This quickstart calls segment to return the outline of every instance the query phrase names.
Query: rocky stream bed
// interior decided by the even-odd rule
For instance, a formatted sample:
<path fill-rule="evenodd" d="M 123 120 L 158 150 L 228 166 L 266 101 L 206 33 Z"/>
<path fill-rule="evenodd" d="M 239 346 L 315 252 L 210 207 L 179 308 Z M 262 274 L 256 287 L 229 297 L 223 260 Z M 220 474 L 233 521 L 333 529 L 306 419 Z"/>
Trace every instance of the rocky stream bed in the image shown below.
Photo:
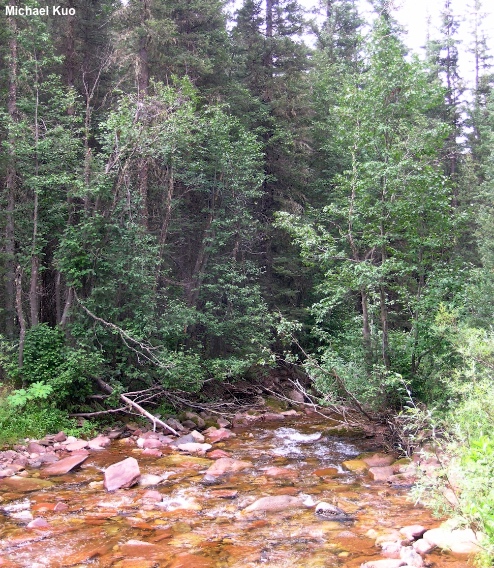
<path fill-rule="evenodd" d="M 66 438 L 63 433 L 0 453 L 0 567 L 56 568 L 61 567 L 167 568 L 332 567 L 394 568 L 403 567 L 465 568 L 479 546 L 474 531 L 446 528 L 427 509 L 413 504 L 406 496 L 418 468 L 432 468 L 431 462 L 420 463 L 419 457 L 410 463 L 375 451 L 371 441 L 358 434 L 341 430 L 333 419 L 293 410 L 283 413 L 263 413 L 238 415 L 232 424 L 222 418 L 208 430 L 202 417 L 191 414 L 183 424 L 176 423 L 180 437 L 128 425 L 128 429 L 114 430 L 89 441 Z"/>

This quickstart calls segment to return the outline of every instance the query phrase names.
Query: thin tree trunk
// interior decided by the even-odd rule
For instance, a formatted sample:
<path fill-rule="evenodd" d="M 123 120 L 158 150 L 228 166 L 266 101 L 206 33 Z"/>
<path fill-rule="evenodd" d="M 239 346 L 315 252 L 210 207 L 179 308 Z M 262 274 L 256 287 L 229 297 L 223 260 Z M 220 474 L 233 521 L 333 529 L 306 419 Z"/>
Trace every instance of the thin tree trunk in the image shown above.
<path fill-rule="evenodd" d="M 363 340 L 364 356 L 367 369 L 370 372 L 372 365 L 372 351 L 371 334 L 367 292 L 361 289 L 361 302 L 363 322 L 362 330 Z"/>
<path fill-rule="evenodd" d="M 14 218 L 15 202 L 16 172 L 15 156 L 16 152 L 14 135 L 12 127 L 8 142 L 6 176 L 5 185 L 7 206 L 6 211 L 5 240 L 5 261 L 6 265 L 5 276 L 5 331 L 8 338 L 13 339 L 14 335 L 15 303 L 15 226 Z M 17 121 L 17 83 L 18 79 L 17 38 L 16 17 L 9 17 L 7 21 L 10 35 L 9 44 L 9 50 L 8 97 L 7 108 L 11 125 Z M 10 4 L 16 6 L 16 0 L 12 0 Z"/>
<path fill-rule="evenodd" d="M 19 369 L 23 367 L 23 353 L 25 340 L 26 330 L 26 322 L 23 309 L 22 302 L 22 271 L 20 265 L 18 265 L 15 273 L 16 305 L 17 316 L 18 318 L 20 330 L 19 337 L 18 362 Z"/>
<path fill-rule="evenodd" d="M 139 43 L 138 62 L 138 95 L 139 101 L 143 101 L 148 94 L 150 79 L 149 60 L 148 49 L 149 37 L 147 33 L 142 33 Z M 142 225 L 147 229 L 149 225 L 148 196 L 149 176 L 149 164 L 147 159 L 144 155 L 138 162 L 138 184 L 141 202 L 140 205 L 140 220 Z M 141 26 L 145 29 L 150 16 L 148 0 L 141 0 L 142 6 Z"/>
<path fill-rule="evenodd" d="M 38 243 L 39 205 L 39 198 L 37 189 L 35 186 L 34 192 L 33 230 L 32 239 L 31 266 L 31 273 L 29 294 L 30 316 L 30 322 L 32 328 L 39 323 L 39 309 L 40 305 L 39 290 L 39 257 L 37 249 Z M 37 179 L 39 167 L 38 154 L 39 132 L 38 109 L 39 111 L 39 93 L 37 61 L 36 63 L 36 81 L 35 90 L 36 94 L 35 115 L 35 179 Z"/>

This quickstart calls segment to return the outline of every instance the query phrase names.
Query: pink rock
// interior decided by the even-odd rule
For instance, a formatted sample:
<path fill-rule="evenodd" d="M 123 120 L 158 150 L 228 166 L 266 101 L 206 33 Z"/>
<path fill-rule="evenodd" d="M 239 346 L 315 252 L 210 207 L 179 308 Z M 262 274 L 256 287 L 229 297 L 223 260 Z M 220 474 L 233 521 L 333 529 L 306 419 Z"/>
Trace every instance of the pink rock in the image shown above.
<path fill-rule="evenodd" d="M 143 495 L 141 499 L 144 500 L 157 502 L 162 501 L 163 497 L 163 496 L 159 491 L 153 490 L 147 490 Z"/>
<path fill-rule="evenodd" d="M 218 418 L 217 421 L 218 426 L 221 428 L 225 428 L 232 425 L 231 424 L 228 420 L 227 420 L 223 418 Z"/>
<path fill-rule="evenodd" d="M 415 541 L 412 546 L 417 553 L 421 555 L 425 555 L 430 553 L 436 547 L 435 545 L 430 543 L 423 539 L 418 539 L 420 540 Z"/>
<path fill-rule="evenodd" d="M 151 438 L 145 438 L 142 447 L 145 449 L 158 449 L 162 447 L 163 445 L 161 441 L 157 439 Z"/>
<path fill-rule="evenodd" d="M 204 432 L 204 435 L 213 443 L 221 441 L 236 436 L 232 431 L 222 428 L 217 429 L 212 427 Z"/>
<path fill-rule="evenodd" d="M 268 413 L 270 412 L 263 414 L 262 419 L 264 421 L 281 421 L 285 419 L 285 415 L 281 414 L 273 413 Z"/>
<path fill-rule="evenodd" d="M 117 489 L 130 487 L 136 483 L 139 479 L 141 474 L 140 473 L 138 462 L 135 458 L 127 458 L 108 467 L 104 474 L 104 486 L 107 491 L 113 491 Z"/>
<path fill-rule="evenodd" d="M 216 459 L 231 457 L 229 453 L 220 449 L 215 449 L 207 454 L 207 457 L 213 459 L 218 460 Z"/>
<path fill-rule="evenodd" d="M 73 452 L 84 449 L 88 447 L 88 442 L 84 440 L 79 440 L 65 445 L 65 449 L 70 452 Z"/>
<path fill-rule="evenodd" d="M 400 529 L 400 533 L 404 535 L 408 540 L 412 541 L 416 539 L 421 537 L 427 530 L 421 525 L 409 525 Z"/>
<path fill-rule="evenodd" d="M 369 467 L 368 473 L 374 481 L 385 481 L 393 475 L 393 468 L 389 466 L 382 467 Z"/>
<path fill-rule="evenodd" d="M 39 454 L 43 454 L 46 452 L 46 448 L 40 444 L 36 442 L 30 442 L 27 447 L 27 451 L 31 454 L 35 453 L 36 454 L 41 455 Z"/>
<path fill-rule="evenodd" d="M 58 502 L 57 502 L 53 510 L 55 511 L 53 512 L 60 512 L 68 510 L 68 505 L 65 503 L 60 501 Z"/>
<path fill-rule="evenodd" d="M 28 523 L 27 528 L 45 528 L 49 527 L 49 524 L 45 519 L 38 517 Z"/>
<path fill-rule="evenodd" d="M 204 444 L 191 442 L 189 443 L 180 444 L 176 447 L 180 450 L 189 453 L 194 453 L 204 455 L 207 450 L 211 449 L 211 444 Z"/>
<path fill-rule="evenodd" d="M 163 453 L 159 450 L 154 448 L 147 448 L 143 450 L 142 455 L 147 455 L 157 457 L 162 457 Z"/>
<path fill-rule="evenodd" d="M 217 476 L 222 475 L 226 473 L 237 472 L 246 469 L 250 468 L 254 465 L 251 462 L 238 460 L 230 458 L 220 458 L 208 468 L 205 475 L 210 475 Z"/>
<path fill-rule="evenodd" d="M 400 558 L 406 562 L 406 565 L 415 568 L 423 568 L 424 564 L 422 557 L 410 546 L 408 547 L 403 547 L 400 552 Z"/>
<path fill-rule="evenodd" d="M 80 464 L 86 460 L 89 454 L 86 451 L 86 454 L 76 454 L 60 460 L 56 462 L 51 464 L 43 469 L 43 474 L 48 475 L 62 475 L 67 473 Z"/>
<path fill-rule="evenodd" d="M 66 434 L 62 431 L 61 431 L 53 437 L 54 442 L 62 442 L 66 440 L 67 438 Z"/>
<path fill-rule="evenodd" d="M 260 498 L 244 509 L 245 513 L 256 511 L 281 511 L 296 508 L 300 508 L 304 506 L 301 498 L 287 495 L 277 495 Z"/>
<path fill-rule="evenodd" d="M 46 452 L 46 453 L 39 456 L 39 460 L 40 462 L 45 464 L 49 464 L 57 462 L 59 458 L 55 453 L 51 452 Z"/>
<path fill-rule="evenodd" d="M 361 568 L 398 568 L 402 566 L 406 566 L 406 562 L 400 559 L 385 559 L 381 560 L 373 560 L 365 563 L 361 565 Z"/>
<path fill-rule="evenodd" d="M 382 546 L 381 552 L 384 557 L 394 559 L 401 559 L 400 552 L 402 547 L 399 542 L 384 542 Z"/>
<path fill-rule="evenodd" d="M 276 467 L 271 467 L 264 472 L 266 476 L 275 478 L 290 479 L 298 478 L 299 474 L 295 469 Z"/>
<path fill-rule="evenodd" d="M 111 444 L 111 440 L 109 437 L 105 436 L 97 436 L 97 437 L 93 439 L 88 442 L 88 446 L 90 449 L 97 450 L 106 448 Z"/>
<path fill-rule="evenodd" d="M 395 460 L 394 456 L 378 453 L 377 453 L 369 457 L 363 458 L 363 461 L 369 465 L 369 467 L 381 467 L 390 466 Z"/>

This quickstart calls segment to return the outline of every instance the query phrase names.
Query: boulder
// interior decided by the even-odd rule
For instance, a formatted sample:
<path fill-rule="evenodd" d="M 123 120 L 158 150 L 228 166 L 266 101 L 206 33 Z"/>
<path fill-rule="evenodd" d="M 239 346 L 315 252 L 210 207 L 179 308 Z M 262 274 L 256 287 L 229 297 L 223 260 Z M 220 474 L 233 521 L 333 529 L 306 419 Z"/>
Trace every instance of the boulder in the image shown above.
<path fill-rule="evenodd" d="M 424 564 L 422 557 L 410 546 L 406 547 L 402 547 L 400 554 L 400 558 L 406 562 L 406 565 L 415 568 L 423 568 Z"/>
<path fill-rule="evenodd" d="M 269 477 L 285 479 L 294 479 L 299 477 L 299 474 L 297 470 L 289 468 L 275 467 L 271 467 L 265 470 L 264 474 Z"/>
<path fill-rule="evenodd" d="M 203 432 L 204 434 L 211 443 L 214 443 L 228 439 L 237 436 L 233 432 L 225 428 L 221 428 L 217 429 L 217 428 L 212 427 Z"/>
<path fill-rule="evenodd" d="M 44 475 L 62 475 L 67 473 L 79 465 L 86 460 L 89 454 L 88 453 L 84 454 L 78 453 L 68 457 L 55 462 L 51 464 L 42 470 Z"/>
<path fill-rule="evenodd" d="M 412 541 L 417 539 L 421 537 L 427 530 L 421 525 L 408 525 L 402 528 L 398 531 L 405 536 L 408 540 Z"/>
<path fill-rule="evenodd" d="M 393 468 L 390 466 L 385 466 L 381 467 L 370 467 L 368 471 L 368 475 L 375 481 L 385 481 L 390 478 L 393 474 Z"/>
<path fill-rule="evenodd" d="M 107 491 L 113 491 L 122 488 L 128 488 L 135 484 L 139 479 L 141 474 L 140 473 L 138 462 L 135 458 L 127 458 L 108 467 L 104 474 L 104 486 Z"/>
<path fill-rule="evenodd" d="M 361 565 L 361 568 L 399 568 L 403 566 L 406 566 L 406 562 L 400 559 L 384 559 L 380 560 L 373 560 L 365 563 Z"/>
<path fill-rule="evenodd" d="M 46 452 L 46 447 L 36 442 L 30 442 L 27 447 L 27 451 L 31 454 L 35 453 L 36 454 L 42 454 Z"/>
<path fill-rule="evenodd" d="M 147 490 L 143 495 L 141 499 L 141 500 L 145 501 L 158 502 L 162 501 L 163 497 L 161 493 L 156 490 Z"/>
<path fill-rule="evenodd" d="M 88 442 L 84 440 L 79 440 L 69 443 L 64 446 L 67 451 L 71 452 L 75 452 L 79 451 L 88 447 Z"/>
<path fill-rule="evenodd" d="M 256 511 L 281 511 L 289 509 L 305 507 L 301 498 L 287 495 L 277 495 L 275 496 L 271 496 L 260 498 L 243 510 L 244 513 L 248 513 Z"/>
<path fill-rule="evenodd" d="M 292 401 L 298 403 L 304 403 L 305 399 L 303 394 L 299 391 L 295 389 L 291 389 L 287 394 L 288 398 Z"/>
<path fill-rule="evenodd" d="M 152 474 L 142 474 L 138 482 L 141 487 L 146 487 L 159 484 L 164 480 L 161 476 Z"/>
<path fill-rule="evenodd" d="M 34 528 L 38 528 L 36 529 L 43 528 L 48 528 L 50 525 L 45 519 L 38 517 L 31 521 L 27 524 L 27 528 L 31 529 Z"/>
<path fill-rule="evenodd" d="M 440 527 L 424 532 L 423 539 L 430 544 L 450 551 L 456 554 L 470 554 L 480 552 L 480 545 L 474 531 L 470 529 L 460 529 L 450 530 L 444 527 Z"/>
<path fill-rule="evenodd" d="M 93 450 L 98 450 L 106 448 L 111 444 L 111 440 L 109 437 L 105 436 L 97 436 L 97 437 L 93 439 L 88 442 L 88 447 Z"/>
<path fill-rule="evenodd" d="M 238 472 L 249 468 L 254 467 L 252 463 L 248 461 L 244 461 L 238 460 L 231 458 L 220 458 L 211 465 L 206 472 L 206 475 L 211 476 L 219 476 L 228 473 Z"/>
<path fill-rule="evenodd" d="M 143 439 L 142 449 L 157 449 L 162 448 L 163 444 L 159 439 L 149 438 L 145 438 L 147 439 Z M 141 440 L 142 438 L 138 439 Z"/>
<path fill-rule="evenodd" d="M 231 457 L 229 453 L 220 449 L 215 449 L 208 453 L 206 457 L 217 460 L 218 459 L 222 458 Z"/>
<path fill-rule="evenodd" d="M 205 455 L 206 451 L 212 448 L 211 444 L 206 444 L 208 443 L 203 444 L 199 443 L 189 442 L 190 443 L 181 444 L 177 445 L 177 448 L 182 451 L 189 453 L 195 453 L 201 455 Z"/>
<path fill-rule="evenodd" d="M 342 466 L 346 469 L 352 472 L 364 472 L 368 470 L 369 468 L 368 464 L 365 461 L 361 460 L 347 460 L 342 463 Z"/>
<path fill-rule="evenodd" d="M 226 428 L 229 426 L 231 426 L 231 422 L 226 419 L 222 418 L 218 418 L 216 422 L 220 428 Z"/>
<path fill-rule="evenodd" d="M 192 436 L 193 437 L 195 442 L 200 443 L 204 443 L 205 441 L 205 437 L 200 433 L 195 430 L 194 430 L 190 432 L 190 436 Z"/>
<path fill-rule="evenodd" d="M 36 478 L 26 478 L 18 476 L 14 476 L 0 480 L 0 488 L 6 488 L 11 491 L 18 493 L 24 493 L 41 490 L 52 486 L 54 484 L 49 481 Z"/>
<path fill-rule="evenodd" d="M 429 554 L 429 553 L 437 547 L 435 545 L 430 543 L 423 539 L 419 539 L 412 544 L 413 548 L 418 554 L 423 555 Z"/>
<path fill-rule="evenodd" d="M 53 441 L 56 442 L 64 442 L 67 438 L 66 434 L 62 431 L 58 432 L 53 438 Z"/>
<path fill-rule="evenodd" d="M 371 456 L 362 458 L 362 462 L 363 461 L 370 467 L 381 467 L 390 466 L 396 460 L 393 456 L 385 454 L 380 453 L 376 453 Z"/>
<path fill-rule="evenodd" d="M 155 457 L 162 457 L 163 453 L 160 450 L 152 448 L 147 448 L 143 450 L 142 455 L 147 455 Z"/>

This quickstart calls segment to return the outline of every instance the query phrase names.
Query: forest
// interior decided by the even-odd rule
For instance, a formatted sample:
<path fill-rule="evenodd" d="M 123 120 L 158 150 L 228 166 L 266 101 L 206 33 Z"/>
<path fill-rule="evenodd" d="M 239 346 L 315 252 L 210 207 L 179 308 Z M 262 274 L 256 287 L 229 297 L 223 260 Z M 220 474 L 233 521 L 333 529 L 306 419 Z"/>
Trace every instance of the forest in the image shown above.
<path fill-rule="evenodd" d="M 494 279 L 494 77 L 481 0 L 472 0 L 466 23 L 457 18 L 449 0 L 444 0 L 439 30 L 431 30 L 422 54 L 409 53 L 389 1 L 373 0 L 373 21 L 366 21 L 356 0 L 322 0 L 312 13 L 293 0 L 244 0 L 236 5 L 224 0 L 65 0 L 61 3 L 11 0 L 1 5 L 0 48 L 1 235 L 0 264 L 0 425 L 3 441 L 74 426 L 68 415 L 118 410 L 120 394 L 155 389 L 208 399 L 224 385 L 261 383 L 271 371 L 282 368 L 305 381 L 305 395 L 323 406 L 344 405 L 393 423 L 399 444 L 417 444 L 425 431 L 449 446 L 462 477 L 461 513 L 494 541 L 494 495 L 488 481 L 494 476 L 494 391 Z M 459 66 L 460 28 L 463 45 L 474 65 L 464 77 Z M 170 404 L 164 396 L 152 411 L 165 416 Z M 25 15 L 28 9 L 47 8 L 51 16 Z M 101 381 L 113 392 L 102 395 Z"/>

